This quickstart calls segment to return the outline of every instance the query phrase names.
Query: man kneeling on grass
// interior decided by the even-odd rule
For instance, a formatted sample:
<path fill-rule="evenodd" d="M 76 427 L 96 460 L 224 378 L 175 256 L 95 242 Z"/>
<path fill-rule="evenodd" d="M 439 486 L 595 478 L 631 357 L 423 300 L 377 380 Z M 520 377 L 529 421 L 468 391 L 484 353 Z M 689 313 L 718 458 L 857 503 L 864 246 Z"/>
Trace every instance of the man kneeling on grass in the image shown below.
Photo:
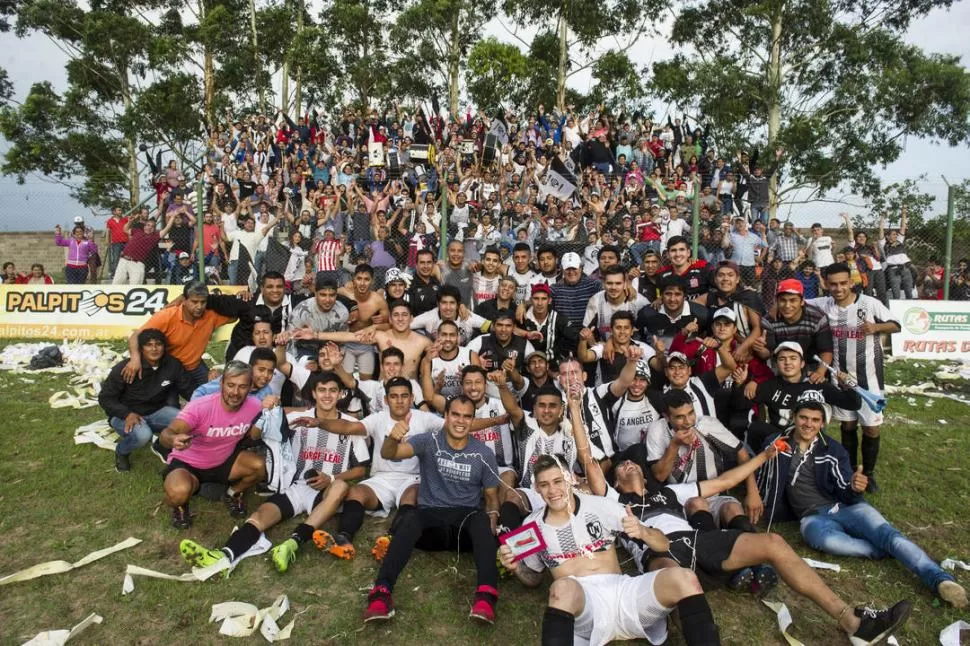
<path fill-rule="evenodd" d="M 342 394 L 342 385 L 338 376 L 332 372 L 311 374 L 304 393 L 316 403 L 313 408 L 292 411 L 286 416 L 292 435 L 289 442 L 294 463 L 275 466 L 292 476 L 292 482 L 279 493 L 274 494 L 251 515 L 240 529 L 230 535 L 224 547 L 217 550 L 208 549 L 189 539 L 181 541 L 180 551 L 184 559 L 195 567 L 205 567 L 226 558 L 233 563 L 256 544 L 263 532 L 282 521 L 303 513 L 309 514 L 306 521 L 296 526 L 290 538 L 274 547 L 270 555 L 278 571 L 285 572 L 294 561 L 299 547 L 313 537 L 314 531 L 334 516 L 350 489 L 347 481 L 363 477 L 370 460 L 364 436 L 337 435 L 308 425 L 311 420 L 330 419 L 355 420 L 336 409 Z"/>
<path fill-rule="evenodd" d="M 461 395 L 446 402 L 443 430 L 408 435 L 411 414 L 396 422 L 382 442 L 380 455 L 387 460 L 401 460 L 416 457 L 419 463 L 420 477 L 417 509 L 400 522 L 369 595 L 363 618 L 365 622 L 390 619 L 394 614 L 391 593 L 415 546 L 434 550 L 450 549 L 453 543 L 470 542 L 477 570 L 477 586 L 469 617 L 488 623 L 494 623 L 497 598 L 498 569 L 495 556 L 497 544 L 495 537 L 498 515 L 498 489 L 500 482 L 495 455 L 485 443 L 470 436 L 471 423 L 475 416 L 475 405 L 468 397 Z M 479 506 L 484 493 L 485 511 Z"/>
<path fill-rule="evenodd" d="M 876 509 L 863 500 L 868 481 L 860 465 L 853 474 L 847 451 L 822 431 L 833 413 L 820 392 L 809 389 L 800 395 L 793 408 L 794 426 L 781 435 L 791 448 L 780 453 L 776 470 L 763 470 L 759 482 L 763 492 L 767 517 L 776 521 L 800 518 L 800 532 L 805 541 L 814 548 L 831 554 L 876 559 L 892 556 L 921 579 L 928 588 L 954 607 L 967 607 L 967 592 L 918 546 L 887 521 Z"/>
<path fill-rule="evenodd" d="M 255 440 L 260 437 L 260 429 L 254 424 L 263 411 L 261 401 L 249 395 L 253 379 L 251 367 L 243 362 L 229 361 L 224 371 L 219 392 L 190 401 L 173 422 L 162 431 L 159 440 L 163 448 L 172 449 L 168 457 L 168 467 L 163 471 L 165 502 L 172 508 L 172 526 L 178 529 L 186 529 L 192 525 L 188 502 L 204 482 L 229 485 L 224 501 L 232 517 L 246 517 L 244 492 L 262 480 L 266 475 L 264 458 L 240 447 L 241 440 L 247 436 Z"/>

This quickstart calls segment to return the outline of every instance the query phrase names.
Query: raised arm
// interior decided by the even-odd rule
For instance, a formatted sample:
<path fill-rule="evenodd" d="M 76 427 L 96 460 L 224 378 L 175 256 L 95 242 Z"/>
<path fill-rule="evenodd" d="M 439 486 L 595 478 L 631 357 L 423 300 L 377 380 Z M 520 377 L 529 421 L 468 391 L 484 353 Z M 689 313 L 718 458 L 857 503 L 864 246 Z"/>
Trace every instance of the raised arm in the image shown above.
<path fill-rule="evenodd" d="M 771 443 L 763 452 L 741 464 L 723 473 L 712 479 L 702 481 L 698 483 L 700 495 L 704 498 L 719 494 L 732 488 L 744 481 L 756 471 L 760 466 L 777 455 L 777 449 Z"/>

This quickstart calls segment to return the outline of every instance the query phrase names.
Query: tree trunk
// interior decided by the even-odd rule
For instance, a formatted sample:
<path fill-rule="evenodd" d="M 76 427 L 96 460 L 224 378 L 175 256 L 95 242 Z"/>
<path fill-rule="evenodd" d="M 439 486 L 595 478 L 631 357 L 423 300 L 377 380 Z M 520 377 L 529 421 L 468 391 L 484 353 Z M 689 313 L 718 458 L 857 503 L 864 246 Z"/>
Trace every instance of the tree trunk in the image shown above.
<path fill-rule="evenodd" d="M 211 47 L 206 41 L 203 45 L 203 77 L 204 97 L 203 108 L 206 124 L 210 132 L 213 130 L 215 123 L 214 98 L 215 92 L 214 65 Z M 199 0 L 198 5 L 198 10 L 200 22 L 204 21 L 207 15 L 207 3 L 203 0 Z"/>
<path fill-rule="evenodd" d="M 462 35 L 460 31 L 460 23 L 461 3 L 455 3 L 454 14 L 452 18 L 451 33 L 451 40 L 449 49 L 448 72 L 448 90 L 449 108 L 453 121 L 459 118 L 458 112 L 460 64 L 461 60 L 460 39 Z"/>
<path fill-rule="evenodd" d="M 295 84 L 294 97 L 295 107 L 294 111 L 296 115 L 302 114 L 302 86 L 301 69 L 300 60 L 294 61 L 295 71 Z M 304 9 L 302 0 L 298 0 L 296 4 L 297 16 L 297 29 L 296 34 L 298 39 L 303 32 L 304 20 Z"/>
<path fill-rule="evenodd" d="M 767 148 L 763 154 L 774 155 L 781 126 L 781 91 L 783 80 L 783 73 L 781 57 L 782 26 L 782 8 L 780 3 L 776 7 L 771 23 L 772 33 L 771 47 L 768 66 L 768 92 L 769 100 L 767 108 L 768 122 L 768 135 Z M 769 180 L 769 209 L 770 217 L 775 217 L 778 206 L 778 174 L 774 173 Z"/>
<path fill-rule="evenodd" d="M 125 145 L 128 158 L 128 167 L 127 174 L 129 193 L 129 206 L 136 206 L 140 201 L 140 177 L 137 164 L 137 147 L 136 134 L 125 134 Z M 130 89 L 127 66 L 122 65 L 117 72 L 125 114 L 129 114 L 133 104 Z"/>
<path fill-rule="evenodd" d="M 254 60 L 254 66 L 256 83 L 259 101 L 259 108 L 261 113 L 265 113 L 266 107 L 265 87 L 264 80 L 259 59 L 256 20 L 255 0 L 249 0 L 250 23 L 251 31 L 251 38 Z"/>
<path fill-rule="evenodd" d="M 284 60 L 282 68 L 281 89 L 281 97 L 280 101 L 281 109 L 284 113 L 289 114 L 289 63 L 288 58 Z"/>
<path fill-rule="evenodd" d="M 560 113 L 564 113 L 565 107 L 566 77 L 568 62 L 568 27 L 565 15 L 561 14 L 559 18 L 558 30 L 559 34 L 559 56 L 557 74 L 556 105 Z"/>

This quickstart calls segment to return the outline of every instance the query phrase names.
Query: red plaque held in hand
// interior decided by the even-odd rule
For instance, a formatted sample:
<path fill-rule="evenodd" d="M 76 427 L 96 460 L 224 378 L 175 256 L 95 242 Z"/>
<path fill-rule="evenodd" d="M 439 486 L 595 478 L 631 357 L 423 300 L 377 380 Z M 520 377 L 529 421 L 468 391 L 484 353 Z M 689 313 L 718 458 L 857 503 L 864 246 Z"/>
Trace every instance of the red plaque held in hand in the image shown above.
<path fill-rule="evenodd" d="M 536 522 L 534 521 L 522 526 L 518 529 L 501 535 L 498 537 L 501 544 L 509 546 L 512 551 L 514 559 L 517 562 L 526 557 L 542 550 L 546 547 L 542 534 Z"/>

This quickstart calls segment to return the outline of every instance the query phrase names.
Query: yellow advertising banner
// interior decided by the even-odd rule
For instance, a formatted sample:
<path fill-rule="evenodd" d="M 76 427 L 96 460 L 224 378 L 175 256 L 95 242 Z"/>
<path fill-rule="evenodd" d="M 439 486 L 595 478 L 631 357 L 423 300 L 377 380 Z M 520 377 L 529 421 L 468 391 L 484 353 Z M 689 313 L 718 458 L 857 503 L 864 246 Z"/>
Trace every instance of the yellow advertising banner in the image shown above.
<path fill-rule="evenodd" d="M 5 285 L 0 285 L 0 339 L 21 338 L 84 340 L 91 341 L 126 338 L 154 314 L 179 297 L 184 289 L 181 285 Z M 227 340 L 232 326 L 227 324 L 218 330 L 213 340 Z M 245 288 L 222 285 L 219 290 L 224 293 L 236 293 Z"/>

